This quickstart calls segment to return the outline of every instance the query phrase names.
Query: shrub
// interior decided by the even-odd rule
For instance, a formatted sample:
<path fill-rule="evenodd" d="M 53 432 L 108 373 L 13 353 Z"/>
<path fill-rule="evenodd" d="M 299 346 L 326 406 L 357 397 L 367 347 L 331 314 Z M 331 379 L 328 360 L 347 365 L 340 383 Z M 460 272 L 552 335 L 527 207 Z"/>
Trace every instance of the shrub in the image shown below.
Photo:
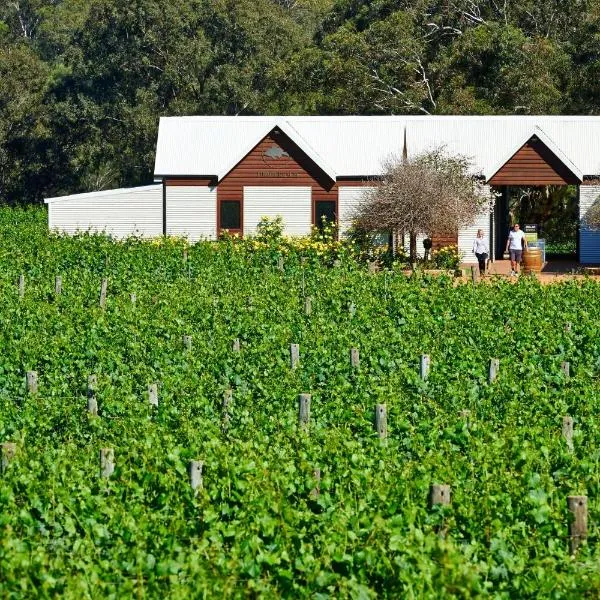
<path fill-rule="evenodd" d="M 431 260 L 435 267 L 439 269 L 451 269 L 453 270 L 458 268 L 462 260 L 462 256 L 456 245 L 449 245 L 441 248 L 437 250 L 433 250 L 431 254 Z"/>
<path fill-rule="evenodd" d="M 257 232 L 255 236 L 253 236 L 257 241 L 271 245 L 280 243 L 283 237 L 284 225 L 283 218 L 279 215 L 274 218 L 263 216 L 260 221 L 257 227 Z"/>

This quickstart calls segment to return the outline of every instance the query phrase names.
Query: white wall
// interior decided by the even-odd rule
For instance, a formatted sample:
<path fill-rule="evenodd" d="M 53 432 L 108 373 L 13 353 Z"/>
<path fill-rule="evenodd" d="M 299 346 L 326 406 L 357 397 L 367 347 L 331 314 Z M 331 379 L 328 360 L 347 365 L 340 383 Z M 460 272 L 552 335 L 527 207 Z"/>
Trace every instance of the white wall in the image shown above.
<path fill-rule="evenodd" d="M 593 230 L 585 226 L 583 220 L 587 212 L 595 202 L 600 202 L 600 185 L 581 185 L 579 189 L 579 206 L 581 223 L 580 230 L 580 262 L 584 264 L 600 264 L 600 230 Z"/>
<path fill-rule="evenodd" d="M 133 235 L 145 237 L 153 237 L 162 235 L 162 184 L 135 188 L 104 191 L 47 199 L 49 229 L 68 234 L 73 234 L 79 231 L 105 232 L 119 239 Z"/>
<path fill-rule="evenodd" d="M 369 187 L 355 186 L 340 186 L 338 189 L 338 224 L 340 235 L 344 236 L 352 224 L 352 216 L 354 211 L 360 203 L 364 193 L 373 189 Z"/>
<path fill-rule="evenodd" d="M 310 234 L 312 221 L 312 191 L 311 187 L 284 186 L 280 187 L 261 187 L 245 186 L 244 190 L 243 213 L 243 227 L 244 235 L 251 235 L 256 233 L 256 228 L 262 217 L 266 216 L 272 218 L 279 216 L 283 218 L 285 227 L 284 234 L 295 236 L 302 236 Z"/>
<path fill-rule="evenodd" d="M 166 213 L 167 235 L 186 236 L 191 241 L 196 241 L 202 239 L 217 239 L 217 195 L 216 188 L 201 186 L 166 186 Z"/>
<path fill-rule="evenodd" d="M 489 249 L 488 258 L 494 258 L 494 249 L 490 235 L 492 214 L 487 206 L 479 214 L 471 226 L 459 230 L 458 235 L 458 247 L 459 253 L 462 253 L 462 262 L 467 263 L 477 263 L 477 258 L 472 250 L 473 243 L 477 235 L 478 229 L 482 229 L 484 233 L 484 238 L 488 245 Z M 484 193 L 489 193 L 489 186 L 485 186 Z"/>

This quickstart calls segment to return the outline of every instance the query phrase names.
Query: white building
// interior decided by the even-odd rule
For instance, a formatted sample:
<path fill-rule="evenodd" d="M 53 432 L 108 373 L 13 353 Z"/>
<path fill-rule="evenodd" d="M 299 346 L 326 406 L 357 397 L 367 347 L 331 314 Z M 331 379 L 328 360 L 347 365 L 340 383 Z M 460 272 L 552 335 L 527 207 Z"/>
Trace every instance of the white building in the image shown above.
<path fill-rule="evenodd" d="M 501 193 L 494 213 L 482 213 L 476 222 L 453 237 L 434 240 L 438 245 L 456 242 L 467 260 L 474 260 L 470 247 L 478 227 L 487 231 L 496 255 L 501 255 L 508 228 L 508 199 L 511 187 L 537 185 L 577 185 L 580 220 L 593 203 L 600 201 L 600 117 L 524 116 L 280 117 L 168 117 L 160 120 L 154 175 L 156 184 L 148 187 L 114 190 L 47 199 L 50 229 L 71 233 L 80 230 L 104 231 L 118 237 L 134 234 L 151 237 L 163 234 L 186 235 L 192 240 L 215 239 L 221 229 L 251 234 L 262 216 L 283 216 L 288 234 L 303 235 L 325 215 L 336 220 L 342 232 L 349 226 L 349 215 L 365 189 L 381 174 L 383 161 L 392 155 L 401 155 L 405 141 L 409 155 L 444 145 L 447 151 L 471 158 L 474 172 L 482 175 L 487 183 Z M 580 226 L 577 252 L 581 263 L 600 263 L 600 232 Z"/>

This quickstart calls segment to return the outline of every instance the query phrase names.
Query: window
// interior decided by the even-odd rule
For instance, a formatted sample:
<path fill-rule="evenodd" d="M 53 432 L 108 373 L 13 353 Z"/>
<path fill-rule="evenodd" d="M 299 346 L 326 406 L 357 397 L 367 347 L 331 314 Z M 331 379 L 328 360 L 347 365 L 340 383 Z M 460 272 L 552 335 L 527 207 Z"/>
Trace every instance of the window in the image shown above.
<path fill-rule="evenodd" d="M 322 229 L 325 222 L 336 224 L 336 210 L 337 206 L 335 201 L 315 201 L 315 225 L 320 229 Z"/>
<path fill-rule="evenodd" d="M 224 200 L 220 202 L 220 228 L 227 230 L 241 230 L 241 202 L 237 200 Z"/>

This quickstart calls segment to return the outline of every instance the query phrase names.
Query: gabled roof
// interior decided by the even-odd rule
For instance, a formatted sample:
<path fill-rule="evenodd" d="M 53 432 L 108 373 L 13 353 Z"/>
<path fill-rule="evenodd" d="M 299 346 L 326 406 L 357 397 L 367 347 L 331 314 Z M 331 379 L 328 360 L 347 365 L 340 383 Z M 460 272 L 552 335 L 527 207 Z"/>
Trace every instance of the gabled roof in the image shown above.
<path fill-rule="evenodd" d="M 251 148 L 275 127 L 279 128 L 331 177 L 369 177 L 381 175 L 384 162 L 392 155 L 401 157 L 405 129 L 408 157 L 443 145 L 449 153 L 464 155 L 472 160 L 474 173 L 483 173 L 489 179 L 534 133 L 576 177 L 600 175 L 600 117 L 574 116 L 426 116 L 254 116 L 211 116 L 167 117 L 160 120 L 154 177 L 222 177 L 240 160 L 243 152 Z"/>
<path fill-rule="evenodd" d="M 579 181 L 583 181 L 583 174 L 580 169 L 576 166 L 560 148 L 539 126 L 535 126 L 532 132 L 528 133 L 526 137 L 520 140 L 505 156 L 486 172 L 484 173 L 486 181 L 490 181 L 515 154 L 528 142 L 533 138 L 537 137 L 555 156 Z"/>
<path fill-rule="evenodd" d="M 241 147 L 240 151 L 227 161 L 224 165 L 221 171 L 215 174 L 218 181 L 222 180 L 243 158 L 267 136 L 274 130 L 278 129 L 283 133 L 297 146 L 325 173 L 330 177 L 334 183 L 336 180 L 336 173 L 328 164 L 293 127 L 284 121 L 273 120 L 264 124 L 257 135 L 252 138 L 247 144 Z"/>

